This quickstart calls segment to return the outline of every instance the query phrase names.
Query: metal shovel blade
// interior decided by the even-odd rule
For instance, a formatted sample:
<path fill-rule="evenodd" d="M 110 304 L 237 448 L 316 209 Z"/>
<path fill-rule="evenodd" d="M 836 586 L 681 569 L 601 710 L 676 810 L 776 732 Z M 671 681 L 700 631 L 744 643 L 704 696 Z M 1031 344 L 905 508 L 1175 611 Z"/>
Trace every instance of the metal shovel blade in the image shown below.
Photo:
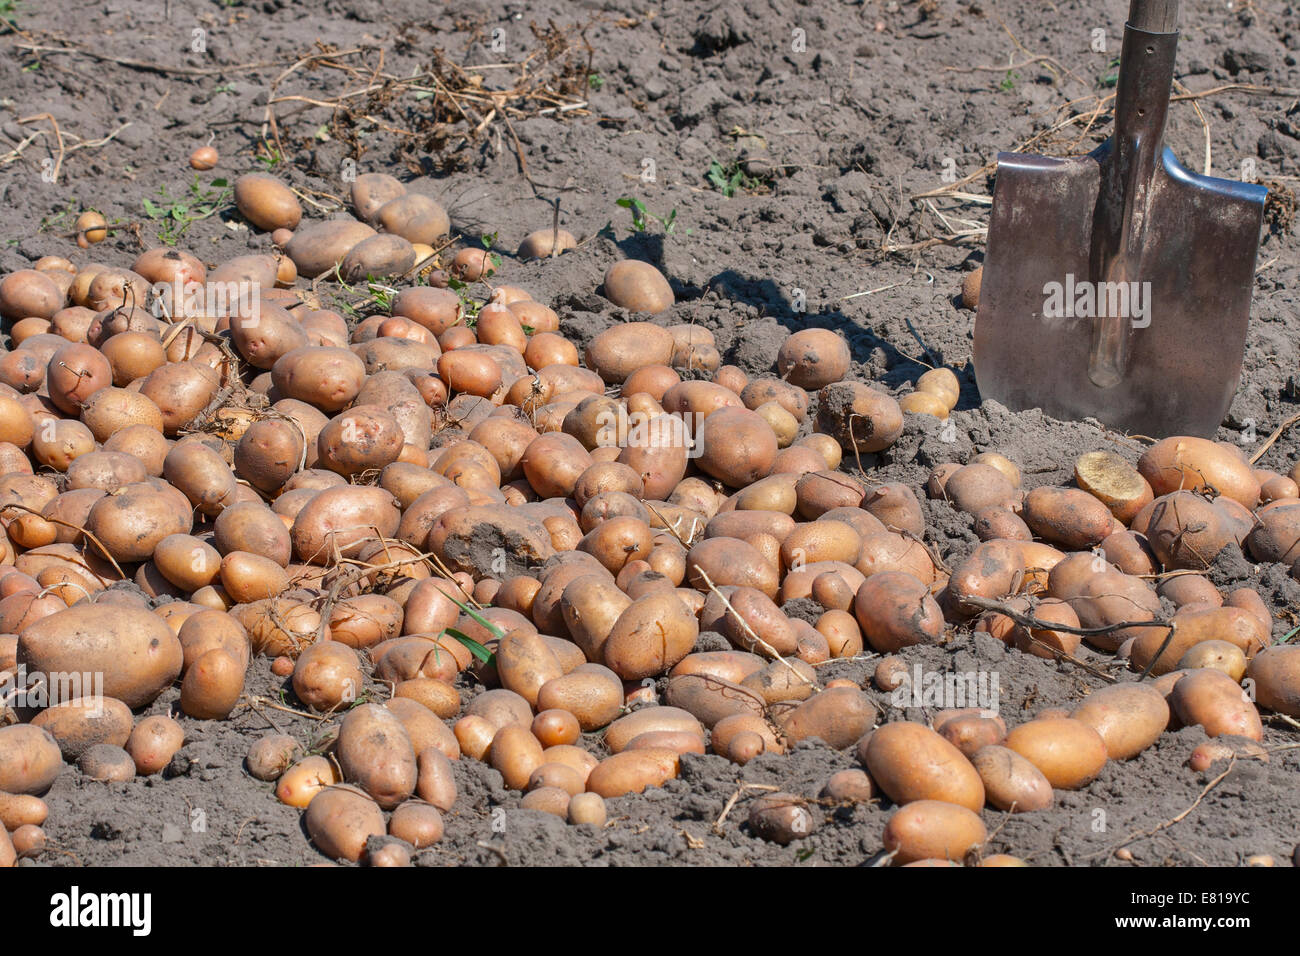
<path fill-rule="evenodd" d="M 1127 25 L 1125 31 L 1113 137 L 1088 156 L 1066 159 L 1020 154 L 999 155 L 974 339 L 973 360 L 980 392 L 1014 410 L 1038 408 L 1061 420 L 1093 417 L 1114 428 L 1155 437 L 1177 434 L 1212 436 L 1225 415 L 1240 379 L 1266 188 L 1198 175 L 1185 170 L 1161 143 L 1178 34 L 1146 32 Z"/>

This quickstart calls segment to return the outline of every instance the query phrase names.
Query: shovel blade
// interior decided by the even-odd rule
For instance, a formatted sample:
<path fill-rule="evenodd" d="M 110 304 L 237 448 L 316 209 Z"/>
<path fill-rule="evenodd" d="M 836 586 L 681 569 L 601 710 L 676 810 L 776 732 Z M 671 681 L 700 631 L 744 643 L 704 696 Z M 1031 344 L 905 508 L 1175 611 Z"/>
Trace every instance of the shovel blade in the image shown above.
<path fill-rule="evenodd" d="M 1018 154 L 1000 154 L 974 336 L 973 359 L 980 392 L 1016 411 L 1037 408 L 1058 419 L 1095 418 L 1114 429 L 1156 437 L 1178 434 L 1212 436 L 1224 418 L 1239 382 L 1266 188 L 1198 175 L 1185 170 L 1167 148 L 1156 165 L 1137 260 L 1137 283 L 1105 283 L 1094 254 L 1093 229 L 1105 164 L 1113 159 L 1109 141 L 1088 156 L 1064 159 Z M 1094 315 L 1125 306 L 1133 323 L 1127 371 L 1118 384 L 1099 388 L 1088 375 Z"/>

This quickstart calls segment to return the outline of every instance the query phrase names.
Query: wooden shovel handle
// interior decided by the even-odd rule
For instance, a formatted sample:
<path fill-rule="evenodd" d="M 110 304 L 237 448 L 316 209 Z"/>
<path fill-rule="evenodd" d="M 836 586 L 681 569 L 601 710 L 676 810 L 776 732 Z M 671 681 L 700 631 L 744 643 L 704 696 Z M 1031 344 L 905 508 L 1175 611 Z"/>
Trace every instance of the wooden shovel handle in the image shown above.
<path fill-rule="evenodd" d="M 1176 31 L 1179 11 L 1179 0 L 1132 0 L 1127 23 L 1133 28 L 1153 33 L 1170 33 Z"/>

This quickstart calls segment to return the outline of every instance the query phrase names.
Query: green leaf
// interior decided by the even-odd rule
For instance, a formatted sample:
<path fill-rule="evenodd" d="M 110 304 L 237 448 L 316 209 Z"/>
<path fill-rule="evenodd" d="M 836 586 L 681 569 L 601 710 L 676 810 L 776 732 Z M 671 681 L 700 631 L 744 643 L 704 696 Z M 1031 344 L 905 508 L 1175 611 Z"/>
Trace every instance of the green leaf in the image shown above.
<path fill-rule="evenodd" d="M 474 610 L 451 595 L 447 595 L 459 608 L 473 620 L 488 630 L 495 638 L 499 639 L 505 636 L 505 632 L 499 627 L 483 617 Z"/>
<path fill-rule="evenodd" d="M 492 664 L 495 656 L 483 645 L 454 628 L 445 628 L 444 633 L 459 641 L 468 648 L 473 655 L 485 664 Z"/>

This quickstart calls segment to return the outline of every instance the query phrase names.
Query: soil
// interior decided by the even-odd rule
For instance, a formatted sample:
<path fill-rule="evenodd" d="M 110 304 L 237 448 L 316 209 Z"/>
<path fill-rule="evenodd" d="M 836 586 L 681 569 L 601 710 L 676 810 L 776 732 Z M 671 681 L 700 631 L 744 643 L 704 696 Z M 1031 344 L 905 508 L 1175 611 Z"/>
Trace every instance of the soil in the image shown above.
<path fill-rule="evenodd" d="M 223 162 L 198 182 L 246 173 L 280 150 L 272 171 L 305 193 L 309 218 L 334 214 L 350 172 L 389 171 L 443 203 L 467 245 L 495 233 L 504 279 L 554 307 L 578 344 L 627 315 L 597 294 L 604 269 L 621 256 L 651 260 L 669 277 L 679 301 L 659 322 L 695 322 L 714 331 L 725 361 L 767 373 L 786 333 L 809 325 L 841 330 L 853 347 L 852 377 L 901 393 L 931 364 L 957 369 L 963 390 L 951 427 L 914 415 L 895 447 L 844 467 L 920 488 L 933 464 L 994 449 L 1020 464 L 1027 486 L 1068 483 L 1076 454 L 1107 447 L 1135 460 L 1144 443 L 1090 422 L 1063 422 L 981 401 L 969 364 L 973 313 L 959 306 L 961 278 L 981 261 L 979 237 L 922 245 L 987 221 L 987 206 L 967 198 L 913 198 L 971 175 L 960 195 L 988 196 L 990 160 L 1106 95 L 1127 4 L 769 0 L 683 0 L 637 5 L 585 0 L 434 5 L 418 0 L 110 1 L 94 5 L 22 4 L 0 46 L 0 199 L 6 212 L 0 273 L 27 267 L 43 254 L 90 261 L 66 236 L 79 209 L 94 206 L 119 228 L 92 258 L 125 266 L 161 232 L 144 203 L 185 196 L 194 178 L 186 157 L 211 136 Z M 456 766 L 461 795 L 441 843 L 416 857 L 422 865 L 482 864 L 869 864 L 878 860 L 888 803 L 820 807 L 823 824 L 788 848 L 755 839 L 744 825 L 748 803 L 768 785 L 815 799 L 831 772 L 856 765 L 853 755 L 813 743 L 739 768 L 718 756 L 684 757 L 681 776 L 663 789 L 610 802 L 610 824 L 598 830 L 522 809 L 494 770 L 465 759 Z M 1241 384 L 1218 438 L 1254 449 L 1299 409 L 1294 384 L 1300 341 L 1291 329 L 1299 257 L 1287 222 L 1300 160 L 1300 122 L 1294 118 L 1300 14 L 1280 2 L 1185 2 L 1178 79 L 1190 91 L 1231 88 L 1172 106 L 1166 141 L 1186 164 L 1236 178 L 1245 164 L 1273 185 Z M 242 769 L 249 742 L 272 730 L 317 743 L 330 722 L 294 715 L 292 695 L 260 659 L 248 677 L 251 705 L 226 722 L 183 721 L 189 741 L 166 774 L 122 784 L 93 784 L 68 767 L 48 795 L 53 864 L 294 865 L 321 861 L 293 811 Z M 1040 865 L 1241 864 L 1254 853 L 1289 862 L 1300 835 L 1300 749 L 1238 765 L 1196 803 L 1221 769 L 1195 774 L 1184 763 L 1203 732 L 1184 728 L 1041 812 L 1008 817 L 986 810 L 990 852 L 1008 852 Z M 347 100 L 350 112 L 312 105 L 370 85 L 375 70 L 400 78 L 428 71 L 439 49 L 450 63 L 478 66 L 488 89 L 517 74 L 491 65 L 518 62 L 542 49 L 548 23 L 571 52 L 532 68 L 565 75 L 577 109 L 536 116 L 540 101 L 473 131 L 462 121 L 440 131 L 429 118 L 430 97 L 400 85 Z M 1048 707 L 1069 707 L 1101 682 L 1083 670 L 1021 654 L 960 630 L 945 645 L 904 650 L 906 661 L 934 671 L 997 674 L 1000 712 L 1012 723 Z M 1282 566 L 1255 567 L 1234 550 L 1215 565 L 1215 583 L 1256 585 L 1274 610 L 1277 638 L 1292 630 L 1300 588 Z M 225 207 L 187 228 L 179 243 L 211 263 L 271 245 Z M 523 263 L 510 254 L 527 232 L 550 227 L 557 198 L 560 225 L 585 241 L 558 259 Z M 974 544 L 969 518 L 927 501 L 928 538 L 950 563 Z M 868 681 L 875 657 L 827 664 L 819 674 L 864 682 L 887 718 L 927 719 L 931 708 L 898 709 Z M 1105 118 L 1066 126 L 1036 142 L 1037 151 L 1084 153 L 1109 131 Z M 1286 474 L 1300 455 L 1300 433 L 1284 432 L 1259 463 Z M 728 196 L 705 177 L 715 159 L 725 181 L 740 165 L 748 174 Z M 620 197 L 638 197 L 654 217 L 637 233 Z M 1266 745 L 1294 743 L 1294 729 L 1270 720 Z M 329 51 L 353 72 L 333 69 L 300 58 Z M 1109 656 L 1083 652 L 1090 664 L 1124 674 Z M 175 690 L 149 709 L 174 710 Z"/>

